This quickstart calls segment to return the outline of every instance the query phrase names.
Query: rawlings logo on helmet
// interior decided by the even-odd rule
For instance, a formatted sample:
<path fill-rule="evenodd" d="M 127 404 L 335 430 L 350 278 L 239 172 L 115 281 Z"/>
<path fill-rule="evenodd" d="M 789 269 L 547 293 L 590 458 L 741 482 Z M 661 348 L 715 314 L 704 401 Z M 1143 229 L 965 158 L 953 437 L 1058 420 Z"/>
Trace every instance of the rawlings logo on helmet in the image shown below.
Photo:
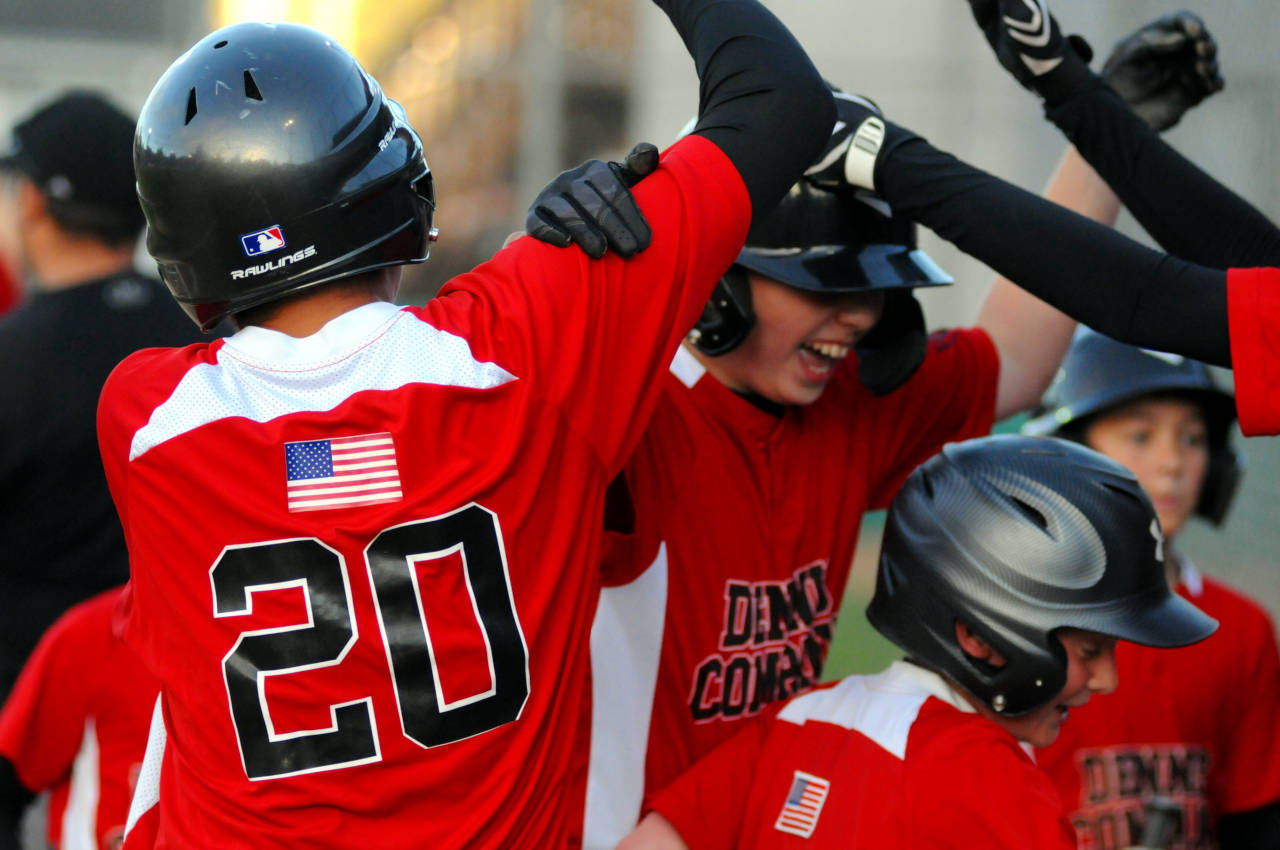
<path fill-rule="evenodd" d="M 290 255 L 284 255 L 269 262 L 241 269 L 231 270 L 230 277 L 234 280 L 239 280 L 277 270 L 285 266 L 313 256 L 317 253 L 315 245 L 311 245 Z"/>

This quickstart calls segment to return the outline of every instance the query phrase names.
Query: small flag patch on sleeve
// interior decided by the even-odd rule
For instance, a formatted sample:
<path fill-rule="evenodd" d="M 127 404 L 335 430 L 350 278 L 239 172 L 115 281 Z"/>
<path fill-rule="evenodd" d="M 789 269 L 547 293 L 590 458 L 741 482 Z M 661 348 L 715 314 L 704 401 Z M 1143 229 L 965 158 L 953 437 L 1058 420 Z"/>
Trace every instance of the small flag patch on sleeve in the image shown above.
<path fill-rule="evenodd" d="M 295 512 L 353 507 L 395 501 L 403 499 L 393 438 L 388 432 L 330 439 L 285 442 L 287 501 L 288 511 Z"/>
<path fill-rule="evenodd" d="M 808 839 L 814 831 L 830 787 L 829 781 L 797 770 L 794 774 L 792 785 L 774 827 L 778 830 Z"/>

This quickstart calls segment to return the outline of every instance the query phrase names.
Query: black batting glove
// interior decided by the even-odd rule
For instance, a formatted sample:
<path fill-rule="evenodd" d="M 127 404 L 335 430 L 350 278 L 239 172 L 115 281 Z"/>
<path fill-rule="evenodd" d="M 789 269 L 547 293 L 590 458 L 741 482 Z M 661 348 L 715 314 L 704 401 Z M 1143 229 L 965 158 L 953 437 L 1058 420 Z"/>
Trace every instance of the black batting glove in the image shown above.
<path fill-rule="evenodd" d="M 525 222 L 526 232 L 539 240 L 561 247 L 577 244 L 590 258 L 599 259 L 610 249 L 623 258 L 629 258 L 648 247 L 652 238 L 651 229 L 628 189 L 658 168 L 658 149 L 650 143 L 639 143 L 629 152 L 623 163 L 592 160 L 560 174 L 543 189 L 530 207 Z"/>
<path fill-rule="evenodd" d="M 1044 0 L 969 0 L 973 15 L 1002 65 L 1025 87 L 1039 94 L 1049 106 L 1060 103 L 1076 93 L 1099 85 L 1098 78 L 1089 70 L 1088 63 L 1092 57 L 1092 50 L 1084 39 L 1078 35 L 1064 36 Z"/>
<path fill-rule="evenodd" d="M 804 178 L 817 187 L 828 190 L 857 189 L 876 191 L 876 169 L 899 144 L 917 136 L 913 133 L 886 120 L 877 105 L 865 96 L 848 94 L 833 87 L 833 96 L 837 111 L 837 119 L 824 151 L 804 173 Z"/>
<path fill-rule="evenodd" d="M 1164 16 L 1144 26 L 1118 42 L 1103 68 L 1101 77 L 1157 132 L 1174 126 L 1186 111 L 1225 86 L 1218 67 L 1216 43 L 1200 18 L 1188 10 Z"/>

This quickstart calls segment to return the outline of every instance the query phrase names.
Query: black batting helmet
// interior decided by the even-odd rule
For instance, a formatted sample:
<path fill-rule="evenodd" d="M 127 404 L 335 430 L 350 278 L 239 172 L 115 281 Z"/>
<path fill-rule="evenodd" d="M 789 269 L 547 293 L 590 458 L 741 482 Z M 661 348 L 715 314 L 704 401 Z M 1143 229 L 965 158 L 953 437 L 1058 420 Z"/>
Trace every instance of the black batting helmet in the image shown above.
<path fill-rule="evenodd" d="M 194 45 L 165 72 L 143 105 L 133 146 L 138 193 L 148 224 L 147 246 L 172 294 L 203 330 L 226 316 L 300 290 L 379 267 L 425 261 L 434 235 L 432 178 L 419 139 L 400 108 L 346 50 L 321 32 L 295 24 L 241 23 L 215 31 Z"/>
<path fill-rule="evenodd" d="M 1154 510 L 1138 482 L 1127 469 L 1097 452 L 1064 440 L 1003 434 L 950 445 L 914 471 L 892 501 L 887 518 L 874 596 L 866 612 L 871 624 L 913 658 L 942 673 L 999 713 L 1013 717 L 1037 709 L 1055 697 L 1066 682 L 1067 658 L 1054 630 L 1070 626 L 1156 647 L 1182 646 L 1204 639 L 1216 629 L 1216 622 L 1170 590 L 1166 578 L 1162 536 Z M 957 644 L 955 622 L 963 622 L 1008 660 L 996 668 L 970 657 Z"/>
<path fill-rule="evenodd" d="M 1057 436 L 1082 442 L 1091 418 L 1148 395 L 1173 395 L 1187 398 L 1201 406 L 1207 427 L 1209 447 L 1209 465 L 1195 512 L 1218 526 L 1224 519 L 1243 472 L 1243 458 L 1230 443 L 1230 430 L 1236 416 L 1234 396 L 1217 385 L 1205 364 L 1178 355 L 1152 351 L 1122 343 L 1083 327 L 1077 334 L 1057 376 L 1034 413 L 1021 429 L 1024 434 Z"/>
<path fill-rule="evenodd" d="M 881 320 L 857 345 L 860 378 L 873 392 L 883 395 L 897 388 L 912 375 L 924 357 L 926 343 L 925 320 L 911 290 L 916 287 L 947 284 L 953 282 L 916 244 L 915 223 L 891 214 L 888 206 L 872 195 L 822 190 L 803 180 L 797 183 L 770 213 L 754 222 L 735 265 L 716 287 L 692 335 L 694 344 L 707 355 L 723 355 L 744 341 L 755 322 L 745 273 L 751 271 L 795 288 L 813 292 L 840 293 L 883 290 L 886 302 Z"/>

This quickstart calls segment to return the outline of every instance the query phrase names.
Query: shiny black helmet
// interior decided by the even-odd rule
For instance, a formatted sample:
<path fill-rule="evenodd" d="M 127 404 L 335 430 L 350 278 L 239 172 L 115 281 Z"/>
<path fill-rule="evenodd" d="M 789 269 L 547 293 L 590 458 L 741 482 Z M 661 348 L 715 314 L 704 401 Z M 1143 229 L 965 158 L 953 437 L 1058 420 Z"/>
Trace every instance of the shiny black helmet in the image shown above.
<path fill-rule="evenodd" d="M 1170 590 L 1166 577 L 1163 540 L 1154 510 L 1137 480 L 1123 466 L 1092 450 L 1062 439 L 1001 435 L 952 444 L 915 470 L 892 501 L 886 521 L 875 593 L 866 613 L 873 626 L 913 658 L 943 674 L 998 712 L 1012 717 L 1037 709 L 1056 696 L 1066 682 L 1067 658 L 1054 630 L 1071 626 L 1158 648 L 1181 646 L 1199 641 L 1215 631 L 1216 622 Z M 966 655 L 955 637 L 955 622 L 963 622 L 1008 660 L 997 668 Z"/>
<path fill-rule="evenodd" d="M 1203 412 L 1208 433 L 1209 464 L 1195 512 L 1216 525 L 1224 520 L 1243 470 L 1243 459 L 1230 442 L 1230 431 L 1236 415 L 1233 395 L 1217 385 L 1205 364 L 1181 356 L 1137 348 L 1083 328 L 1077 334 L 1059 372 L 1034 413 L 1021 429 L 1024 434 L 1057 436 L 1083 443 L 1091 418 L 1143 397 L 1155 395 L 1171 395 L 1197 402 Z"/>
<path fill-rule="evenodd" d="M 434 235 L 432 181 L 420 141 L 398 104 L 384 96 L 378 84 L 345 49 L 321 32 L 295 24 L 241 23 L 221 29 L 200 40 L 166 71 L 147 98 L 139 118 L 133 149 L 138 193 L 148 223 L 147 246 L 172 294 L 203 330 L 211 327 L 224 316 L 283 297 L 299 290 L 380 267 L 425 261 Z"/>
<path fill-rule="evenodd" d="M 916 244 L 915 223 L 892 214 L 881 200 L 866 194 L 826 191 L 801 179 L 771 212 L 754 222 L 733 267 L 718 284 L 691 336 L 695 345 L 707 355 L 721 355 L 740 345 L 755 324 L 746 273 L 754 272 L 800 290 L 830 293 L 884 291 L 885 305 L 881 320 L 857 345 L 860 378 L 874 393 L 886 394 L 908 380 L 924 357 L 926 343 L 925 320 L 911 290 L 916 287 L 940 285 L 953 282 Z"/>

